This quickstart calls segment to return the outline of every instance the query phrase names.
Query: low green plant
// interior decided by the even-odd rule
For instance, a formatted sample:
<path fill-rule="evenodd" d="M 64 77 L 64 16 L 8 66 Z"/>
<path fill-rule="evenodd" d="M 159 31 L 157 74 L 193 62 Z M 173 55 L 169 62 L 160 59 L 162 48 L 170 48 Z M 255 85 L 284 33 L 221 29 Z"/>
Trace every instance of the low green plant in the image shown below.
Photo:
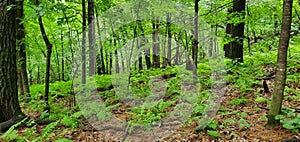
<path fill-rule="evenodd" d="M 236 98 L 230 101 L 229 104 L 232 105 L 236 105 L 245 104 L 248 100 L 243 97 L 239 98 Z"/>
<path fill-rule="evenodd" d="M 260 96 L 256 97 L 255 101 L 259 103 L 265 103 L 265 101 L 268 105 L 269 104 L 272 102 L 268 99 L 263 97 L 258 97 Z"/>
<path fill-rule="evenodd" d="M 15 129 L 27 120 L 29 118 L 24 118 L 24 119 L 10 127 L 1 137 L 0 135 L 0 140 L 2 139 L 8 141 L 19 141 L 17 142 L 25 141 L 26 139 L 18 135 L 18 131 Z"/>
<path fill-rule="evenodd" d="M 279 120 L 283 127 L 292 131 L 293 132 L 298 133 L 300 128 L 300 113 L 296 113 L 294 109 L 284 108 L 283 108 L 281 112 L 281 114 L 276 116 L 275 119 Z"/>
<path fill-rule="evenodd" d="M 218 131 L 212 130 L 207 130 L 207 133 L 214 138 L 218 138 L 221 137 L 220 133 Z"/>

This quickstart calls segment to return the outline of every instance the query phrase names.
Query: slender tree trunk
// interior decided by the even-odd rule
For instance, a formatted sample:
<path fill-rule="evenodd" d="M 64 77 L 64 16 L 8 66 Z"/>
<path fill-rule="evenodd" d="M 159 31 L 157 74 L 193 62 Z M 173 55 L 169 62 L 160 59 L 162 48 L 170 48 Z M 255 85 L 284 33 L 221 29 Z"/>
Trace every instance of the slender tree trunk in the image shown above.
<path fill-rule="evenodd" d="M 111 76 L 112 72 L 112 67 L 113 61 L 112 63 L 113 58 L 112 53 L 110 53 L 110 57 L 109 60 L 110 58 L 109 62 L 110 66 L 109 73 Z"/>
<path fill-rule="evenodd" d="M 292 16 L 292 8 L 293 0 L 284 0 L 283 7 L 283 11 L 282 22 L 280 38 L 278 52 L 277 65 L 277 69 L 274 88 L 272 101 L 271 102 L 271 107 L 268 114 L 268 121 L 267 126 L 271 128 L 272 128 L 278 124 L 279 124 L 279 120 L 275 120 L 275 116 L 279 114 L 281 110 L 282 103 L 285 85 L 286 80 L 286 76 L 287 56 L 287 51 L 289 43 L 291 26 Z"/>
<path fill-rule="evenodd" d="M 82 0 L 82 15 L 83 13 L 82 22 L 82 52 L 81 54 L 82 58 L 82 84 L 86 84 L 86 7 L 85 0 Z"/>
<path fill-rule="evenodd" d="M 224 44 L 225 57 L 232 59 L 237 59 L 238 62 L 243 62 L 243 46 L 244 28 L 244 22 L 241 22 L 237 24 L 235 23 L 228 23 L 226 27 L 226 33 L 232 38 L 236 38 L 235 40 L 225 45 Z M 230 14 L 234 13 L 236 17 L 241 15 L 237 13 L 241 13 L 244 19 L 245 13 L 245 5 L 246 1 L 244 0 L 233 0 L 233 9 L 230 9 L 229 12 Z"/>
<path fill-rule="evenodd" d="M 194 15 L 194 38 L 192 52 L 192 58 L 196 68 L 197 68 L 198 59 L 197 61 L 198 55 L 198 14 L 199 8 L 198 4 L 199 0 L 195 0 L 194 5 L 195 3 L 194 8 L 195 12 Z"/>
<path fill-rule="evenodd" d="M 64 75 L 65 70 L 64 72 L 65 67 L 64 54 L 64 40 L 63 42 L 64 38 L 63 40 L 63 34 L 61 30 L 61 57 L 62 55 L 61 64 L 62 70 L 61 71 L 62 77 L 62 81 L 66 81 L 65 78 L 65 73 Z"/>
<path fill-rule="evenodd" d="M 160 61 L 159 50 L 160 52 L 159 47 L 158 39 L 159 25 L 159 18 L 158 16 L 155 22 L 154 20 L 152 24 L 153 30 L 152 37 L 153 45 L 153 49 L 152 47 L 153 53 L 152 55 L 153 61 L 152 67 L 157 68 L 161 67 L 160 66 Z"/>
<path fill-rule="evenodd" d="M 172 41 L 171 25 L 170 20 L 171 22 L 171 16 L 169 12 L 167 15 L 167 21 L 166 19 L 167 23 L 167 38 L 168 36 L 167 45 L 167 50 L 168 48 L 167 53 L 167 63 L 170 67 L 171 66 L 171 62 L 172 48 L 172 44 L 171 39 Z"/>
<path fill-rule="evenodd" d="M 88 35 L 89 39 L 89 75 L 91 76 L 95 75 L 96 71 L 96 51 L 97 51 L 95 47 L 95 29 L 94 12 L 94 0 L 88 0 L 88 22 L 89 26 L 88 27 L 89 31 Z"/>
<path fill-rule="evenodd" d="M 118 54 L 117 50 L 115 50 L 115 63 L 116 73 L 119 73 L 120 72 L 119 61 Z M 114 40 L 114 46 L 116 49 L 117 44 L 115 37 Z"/>
<path fill-rule="evenodd" d="M 16 26 L 15 28 L 16 22 L 16 9 L 14 8 L 10 9 L 6 8 L 11 5 L 16 5 L 15 0 L 5 0 L 0 2 L 0 52 L 0 91 L 0 131 L 2 131 L 2 122 L 6 122 L 11 119 L 18 116 L 20 114 L 25 115 L 21 111 L 19 104 L 18 98 L 17 77 L 17 65 L 16 52 L 17 54 L 16 45 Z"/>
<path fill-rule="evenodd" d="M 52 45 L 49 40 L 46 34 L 42 19 L 42 18 L 39 14 L 38 20 L 42 36 L 47 48 L 47 54 L 46 65 L 46 69 L 45 86 L 45 98 L 46 106 L 45 110 L 49 112 L 50 112 L 49 101 L 48 103 L 49 93 L 49 85 L 50 73 L 51 57 L 52 49 Z M 36 6 L 39 6 L 39 2 L 40 1 L 36 0 L 35 1 Z"/>
<path fill-rule="evenodd" d="M 27 70 L 26 65 L 26 60 L 27 62 L 26 56 L 25 43 L 23 40 L 25 37 L 25 30 L 24 25 L 22 20 L 24 19 L 24 13 L 23 6 L 24 0 L 18 0 L 17 3 L 17 15 L 16 13 L 17 19 L 17 25 L 16 23 L 17 31 L 17 43 L 19 47 L 18 55 L 19 55 L 20 71 L 20 78 L 23 88 L 25 94 L 29 95 L 30 93 L 29 87 Z"/>
<path fill-rule="evenodd" d="M 40 76 L 40 67 L 38 65 L 37 70 L 38 70 L 37 73 L 37 78 L 36 82 L 37 84 L 41 83 L 40 79 L 41 81 Z"/>

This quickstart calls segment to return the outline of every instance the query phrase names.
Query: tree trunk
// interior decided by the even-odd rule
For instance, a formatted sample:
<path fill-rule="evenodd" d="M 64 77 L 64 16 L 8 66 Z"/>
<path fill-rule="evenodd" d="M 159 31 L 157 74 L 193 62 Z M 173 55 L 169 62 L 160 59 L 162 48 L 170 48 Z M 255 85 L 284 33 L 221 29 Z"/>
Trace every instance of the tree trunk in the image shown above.
<path fill-rule="evenodd" d="M 20 70 L 19 68 L 20 74 L 20 83 L 22 83 L 23 89 L 25 94 L 29 95 L 30 93 L 28 80 L 28 76 L 26 66 L 26 60 L 27 62 L 26 56 L 25 43 L 23 40 L 25 37 L 25 30 L 24 25 L 22 21 L 24 18 L 24 13 L 23 6 L 24 0 L 18 0 L 17 3 L 17 15 L 16 13 L 17 19 L 17 25 L 16 23 L 17 31 L 17 43 L 19 47 L 18 55 L 19 55 L 18 57 L 20 65 Z"/>
<path fill-rule="evenodd" d="M 49 101 L 48 103 L 49 93 L 49 85 L 50 73 L 51 57 L 52 49 L 52 45 L 49 40 L 46 34 L 42 19 L 42 18 L 39 14 L 38 19 L 39 25 L 43 39 L 45 43 L 47 48 L 46 65 L 46 69 L 45 86 L 45 98 L 46 106 L 45 110 L 49 112 L 50 112 Z M 35 5 L 38 6 L 39 6 L 39 1 L 37 0 L 35 0 Z"/>
<path fill-rule="evenodd" d="M 17 77 L 17 67 L 16 52 L 17 54 L 16 45 L 16 26 L 15 28 L 16 22 L 16 8 L 8 9 L 8 6 L 12 5 L 16 5 L 15 0 L 5 0 L 0 2 L 0 52 L 0 91 L 0 123 L 5 122 L 20 114 L 25 115 L 21 111 L 19 104 L 18 98 Z M 0 125 L 0 131 L 2 130 Z"/>
<path fill-rule="evenodd" d="M 167 24 L 167 38 L 168 36 L 167 45 L 167 63 L 170 67 L 171 65 L 171 59 L 172 51 L 171 46 L 172 48 L 172 41 L 171 43 L 172 37 L 171 28 L 171 24 L 170 20 L 171 22 L 171 16 L 169 12 L 167 15 L 167 20 L 166 18 Z"/>
<path fill-rule="evenodd" d="M 118 54 L 117 50 L 113 51 L 115 52 L 115 63 L 116 73 L 118 74 L 120 72 L 119 61 Z M 114 37 L 114 46 L 116 49 L 117 46 L 116 37 Z"/>
<path fill-rule="evenodd" d="M 244 28 L 244 22 L 240 22 L 238 23 L 228 23 L 226 27 L 226 32 L 230 37 L 235 39 L 235 40 L 229 43 L 224 45 L 225 57 L 232 59 L 237 59 L 238 62 L 243 62 L 243 46 Z M 245 15 L 245 5 L 246 1 L 244 0 L 233 0 L 233 8 L 229 10 L 229 13 L 232 14 L 236 13 L 235 17 L 236 16 L 239 16 L 239 13 L 242 13 L 243 19 Z"/>
<path fill-rule="evenodd" d="M 82 21 L 83 19 L 82 24 L 82 54 L 81 52 L 82 60 L 82 84 L 86 84 L 86 7 L 85 0 L 82 0 L 82 15 L 83 13 Z"/>
<path fill-rule="evenodd" d="M 64 70 L 65 66 L 64 68 L 65 64 L 64 57 L 64 47 L 63 34 L 61 30 L 61 55 L 62 57 L 61 62 L 62 72 L 61 70 L 62 77 L 62 81 L 65 81 L 65 75 L 64 72 L 65 74 Z"/>
<path fill-rule="evenodd" d="M 282 22 L 280 38 L 278 51 L 277 66 L 277 70 L 276 74 L 275 83 L 272 101 L 271 102 L 271 106 L 270 110 L 268 114 L 268 120 L 267 127 L 272 128 L 278 124 L 279 124 L 279 120 L 275 120 L 275 116 L 279 114 L 281 110 L 283 96 L 284 92 L 286 77 L 287 56 L 287 51 L 289 43 L 291 26 L 292 16 L 292 8 L 293 0 L 284 0 L 283 7 L 283 11 Z"/>
<path fill-rule="evenodd" d="M 112 53 L 110 53 L 110 55 L 109 60 L 110 58 L 109 63 L 110 65 L 109 72 L 110 76 L 112 73 L 112 66 L 113 62 L 112 64 L 113 58 Z"/>
<path fill-rule="evenodd" d="M 88 31 L 89 43 L 89 75 L 91 76 L 95 75 L 96 71 L 96 51 L 97 51 L 95 47 L 95 29 L 94 12 L 94 0 L 88 0 L 88 27 L 89 33 Z"/>
<path fill-rule="evenodd" d="M 153 53 L 152 55 L 153 61 L 152 67 L 154 68 L 158 68 L 160 67 L 160 63 L 159 48 L 158 38 L 159 26 L 159 17 L 157 17 L 157 19 L 152 23 L 153 31 L 152 35 L 153 47 L 152 49 Z"/>
<path fill-rule="evenodd" d="M 194 18 L 194 38 L 192 52 L 192 58 L 196 68 L 197 68 L 197 64 L 198 52 L 198 13 L 199 9 L 198 4 L 199 0 L 195 0 L 194 11 L 195 9 Z"/>

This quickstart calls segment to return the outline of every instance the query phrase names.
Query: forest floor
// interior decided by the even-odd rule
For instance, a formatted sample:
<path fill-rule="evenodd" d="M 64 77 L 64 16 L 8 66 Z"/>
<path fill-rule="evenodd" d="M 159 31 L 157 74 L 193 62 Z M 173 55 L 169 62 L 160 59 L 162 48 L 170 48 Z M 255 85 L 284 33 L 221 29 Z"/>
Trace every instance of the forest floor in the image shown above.
<path fill-rule="evenodd" d="M 289 139 L 293 137 L 299 138 L 300 134 L 294 133 L 289 130 L 283 128 L 279 128 L 274 130 L 265 128 L 265 126 L 267 121 L 263 119 L 262 121 L 262 116 L 267 116 L 268 108 L 267 103 L 258 103 L 254 101 L 255 97 L 254 92 L 248 92 L 246 98 L 251 101 L 238 105 L 229 105 L 228 102 L 232 100 L 241 96 L 238 90 L 234 89 L 229 89 L 226 93 L 225 101 L 222 102 L 222 106 L 235 110 L 239 113 L 245 112 L 248 115 L 243 119 L 248 120 L 249 127 L 247 128 L 243 127 L 241 128 L 238 123 L 222 129 L 218 129 L 221 135 L 220 138 L 214 138 L 205 131 L 194 132 L 198 125 L 197 123 L 193 123 L 192 125 L 188 126 L 183 126 L 178 129 L 173 133 L 159 141 L 173 142 L 176 141 L 182 141 L 195 142 L 193 141 L 211 142 L 216 141 L 214 142 L 231 141 L 238 142 L 242 141 L 257 142 L 278 142 L 284 139 Z M 82 128 L 78 128 L 77 132 L 75 132 L 70 136 L 76 141 L 117 141 L 113 138 L 106 137 L 107 134 L 96 131 L 95 132 L 82 130 Z M 226 116 L 218 114 L 212 119 L 220 123 L 226 118 L 231 119 L 241 119 L 234 115 L 228 115 Z M 284 107 L 293 108 L 299 107 L 299 102 L 286 100 L 282 103 Z M 271 99 L 271 94 L 267 93 L 268 94 L 260 94 L 270 99 Z M 141 136 L 136 138 L 140 140 L 145 140 L 145 136 Z"/>
<path fill-rule="evenodd" d="M 155 141 L 163 141 L 169 142 L 178 141 L 189 141 L 209 142 L 213 141 L 218 142 L 228 141 L 238 142 L 242 141 L 257 142 L 278 142 L 284 139 L 289 139 L 295 137 L 300 139 L 300 133 L 295 133 L 281 127 L 276 129 L 267 129 L 265 126 L 267 122 L 267 114 L 269 110 L 271 97 L 271 93 L 264 93 L 263 85 L 253 84 L 252 89 L 245 92 L 241 93 L 240 89 L 228 85 L 223 97 L 224 98 L 221 103 L 221 106 L 212 121 L 217 125 L 213 130 L 219 134 L 216 135 L 209 133 L 209 129 L 205 129 L 200 131 L 194 131 L 198 128 L 199 123 L 195 121 L 189 122 L 189 125 L 179 125 L 174 131 L 170 131 L 161 129 L 160 133 L 164 134 L 158 138 L 155 138 Z M 91 123 L 82 116 L 78 117 L 83 125 L 76 126 L 74 129 L 61 124 L 55 125 L 54 131 L 44 131 L 48 125 L 35 125 L 34 129 L 28 130 L 27 127 L 18 127 L 17 130 L 18 135 L 22 137 L 26 135 L 26 139 L 34 139 L 37 137 L 44 137 L 48 140 L 43 140 L 39 139 L 38 141 L 57 141 L 57 138 L 66 138 L 73 141 L 84 142 L 103 141 L 107 142 L 120 141 L 120 137 L 126 138 L 126 141 L 154 141 L 148 134 L 143 132 L 139 133 L 139 129 L 134 129 L 135 135 L 131 138 L 129 133 L 124 137 L 124 133 L 119 133 L 125 129 L 119 129 L 118 131 L 100 130 L 93 127 Z M 285 96 L 283 102 L 283 108 L 292 108 L 298 111 L 294 113 L 300 114 L 300 100 L 292 97 L 297 95 L 289 91 Z M 123 121 L 128 120 L 128 106 L 123 104 L 110 110 L 114 116 Z M 30 104 L 21 103 L 21 107 L 23 110 L 30 118 L 37 119 L 41 118 L 42 112 L 39 108 L 35 111 L 30 108 Z M 53 104 L 61 102 L 65 102 L 66 105 L 56 111 L 70 110 L 70 98 L 64 97 L 55 98 Z M 286 87 L 298 90 L 300 89 L 299 85 L 292 83 L 288 83 Z M 267 80 L 270 92 L 274 91 L 273 90 L 274 79 Z M 39 99 L 33 107 L 40 107 L 41 103 Z M 115 121 L 110 121 L 112 127 L 114 125 Z M 257 100 L 259 98 L 264 98 L 261 101 Z M 5 141 L 0 139 L 0 142 Z M 4 134 L 1 132 L 0 136 Z M 59 92 L 64 90 L 58 90 Z"/>
<path fill-rule="evenodd" d="M 256 98 L 253 91 L 248 91 L 245 96 L 247 101 L 237 105 L 228 104 L 232 100 L 241 97 L 241 93 L 236 89 L 227 89 L 224 99 L 221 106 L 231 110 L 235 110 L 235 114 L 247 114 L 242 118 L 246 120 L 247 127 L 239 127 L 242 126 L 238 123 L 241 118 L 236 115 L 223 115 L 222 113 L 218 113 L 212 120 L 221 124 L 225 119 L 230 120 L 238 121 L 238 122 L 230 124 L 226 127 L 216 129 L 221 134 L 219 138 L 214 138 L 204 130 L 199 132 L 195 131 L 198 125 L 196 121 L 190 124 L 192 125 L 178 127 L 178 129 L 164 138 L 158 141 L 201 141 L 205 142 L 212 141 L 230 141 L 273 142 L 278 142 L 284 139 L 295 137 L 300 137 L 300 133 L 294 133 L 286 129 L 280 128 L 273 130 L 267 129 L 265 126 L 267 121 L 264 116 L 267 116 L 269 106 L 266 102 L 260 103 L 254 101 Z M 72 131 L 68 128 L 57 128 L 60 129 L 67 129 L 71 131 L 65 133 L 62 137 L 70 139 L 74 141 L 84 141 L 88 142 L 93 141 L 108 141 L 106 142 L 119 141 L 110 136 L 109 132 L 103 131 L 99 131 L 92 128 L 87 121 L 87 120 L 82 117 L 80 117 L 84 125 L 76 128 Z M 299 107 L 299 101 L 292 101 L 285 99 L 283 103 L 283 107 L 294 108 Z M 118 117 L 123 118 L 127 117 L 125 113 L 119 113 L 124 111 L 127 107 L 122 106 L 116 109 L 112 112 L 117 112 Z M 137 140 L 135 141 L 148 141 L 145 135 L 140 135 L 135 137 Z M 38 118 L 41 114 L 36 112 L 34 113 L 28 113 L 26 114 L 32 118 Z M 259 96 L 267 98 L 271 101 L 271 94 L 262 92 Z M 18 128 L 19 135 L 23 135 L 25 132 L 25 128 Z M 37 127 L 37 131 L 41 134 L 41 130 L 46 127 L 42 125 Z M 274 83 L 271 80 L 270 83 Z M 134 141 L 133 139 L 128 141 Z M 57 126 L 60 127 L 65 127 L 63 126 Z"/>

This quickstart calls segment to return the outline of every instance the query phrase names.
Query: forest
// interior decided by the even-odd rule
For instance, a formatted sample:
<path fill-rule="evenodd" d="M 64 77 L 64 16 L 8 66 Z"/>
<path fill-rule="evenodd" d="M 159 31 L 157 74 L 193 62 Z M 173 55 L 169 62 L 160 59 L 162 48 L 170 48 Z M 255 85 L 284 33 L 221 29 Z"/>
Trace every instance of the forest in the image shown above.
<path fill-rule="evenodd" d="M 74 141 L 93 142 L 113 142 L 118 141 L 127 142 L 144 141 L 171 142 L 175 141 L 202 142 L 221 142 L 225 141 L 242 142 L 300 142 L 300 0 L 152 0 L 0 0 L 0 142 L 70 142 Z"/>

